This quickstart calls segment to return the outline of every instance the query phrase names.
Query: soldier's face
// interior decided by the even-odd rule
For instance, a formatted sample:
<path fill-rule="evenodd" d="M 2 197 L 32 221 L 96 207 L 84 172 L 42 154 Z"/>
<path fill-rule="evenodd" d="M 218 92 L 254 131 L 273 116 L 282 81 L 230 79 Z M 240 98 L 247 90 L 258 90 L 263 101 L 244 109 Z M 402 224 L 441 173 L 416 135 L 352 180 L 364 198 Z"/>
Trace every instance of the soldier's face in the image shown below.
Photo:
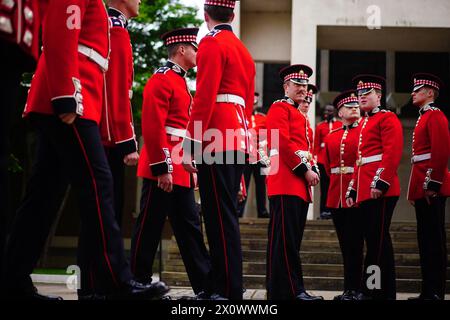
<path fill-rule="evenodd" d="M 305 99 L 307 92 L 307 85 L 297 84 L 290 81 L 287 81 L 284 86 L 286 96 L 298 103 L 301 103 Z"/>
<path fill-rule="evenodd" d="M 128 0 L 127 3 L 127 7 L 131 15 L 131 17 L 137 17 L 139 14 L 139 9 L 141 2 L 141 0 Z"/>
<path fill-rule="evenodd" d="M 380 105 L 381 97 L 380 93 L 379 95 L 375 90 L 372 90 L 371 92 L 365 95 L 359 94 L 358 97 L 359 102 L 360 106 L 363 111 L 370 111 Z"/>
<path fill-rule="evenodd" d="M 304 101 L 300 103 L 300 111 L 305 114 L 309 112 L 310 104 L 309 102 Z"/>
<path fill-rule="evenodd" d="M 344 107 L 346 106 L 339 108 L 339 116 L 343 119 L 349 121 L 355 121 L 360 118 L 360 110 L 359 106 L 349 107 Z"/>
<path fill-rule="evenodd" d="M 428 89 L 430 88 L 423 87 L 422 88 L 416 91 L 412 92 L 412 96 L 413 104 L 414 106 L 421 107 L 427 103 L 428 101 L 429 100 L 433 98 L 433 95 L 432 90 Z"/>
<path fill-rule="evenodd" d="M 183 47 L 185 47 L 184 54 L 185 62 L 189 69 L 193 68 L 196 66 L 196 62 L 197 48 L 196 48 L 192 45 L 187 45 Z"/>

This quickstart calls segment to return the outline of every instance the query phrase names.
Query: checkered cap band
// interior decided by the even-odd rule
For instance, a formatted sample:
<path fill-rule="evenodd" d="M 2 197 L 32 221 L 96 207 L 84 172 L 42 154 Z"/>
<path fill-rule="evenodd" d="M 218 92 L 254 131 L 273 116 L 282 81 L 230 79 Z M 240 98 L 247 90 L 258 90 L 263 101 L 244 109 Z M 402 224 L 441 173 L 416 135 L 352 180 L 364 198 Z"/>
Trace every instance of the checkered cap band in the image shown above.
<path fill-rule="evenodd" d="M 285 82 L 290 80 L 293 79 L 299 79 L 308 81 L 308 75 L 305 73 L 291 73 L 293 74 L 288 74 L 284 79 Z"/>
<path fill-rule="evenodd" d="M 220 6 L 234 9 L 235 7 L 235 1 L 227 0 L 206 0 L 205 3 L 205 5 L 218 6 Z"/>
<path fill-rule="evenodd" d="M 355 95 L 355 97 L 349 97 L 345 98 L 340 101 L 339 100 L 338 106 L 337 104 L 338 109 L 342 107 L 343 105 L 348 104 L 358 103 L 358 99 Z"/>
<path fill-rule="evenodd" d="M 165 45 L 167 46 L 175 43 L 196 42 L 197 38 L 197 36 L 195 35 L 179 35 L 175 36 L 169 37 L 165 40 Z"/>
<path fill-rule="evenodd" d="M 373 83 L 369 82 L 367 83 L 361 83 L 357 85 L 357 90 L 369 89 L 373 88 L 375 89 L 382 90 L 382 85 L 378 83 Z"/>
<path fill-rule="evenodd" d="M 429 80 L 417 79 L 414 82 L 414 87 L 422 86 L 425 85 L 433 87 L 439 90 L 440 88 L 439 84 L 437 82 Z"/>

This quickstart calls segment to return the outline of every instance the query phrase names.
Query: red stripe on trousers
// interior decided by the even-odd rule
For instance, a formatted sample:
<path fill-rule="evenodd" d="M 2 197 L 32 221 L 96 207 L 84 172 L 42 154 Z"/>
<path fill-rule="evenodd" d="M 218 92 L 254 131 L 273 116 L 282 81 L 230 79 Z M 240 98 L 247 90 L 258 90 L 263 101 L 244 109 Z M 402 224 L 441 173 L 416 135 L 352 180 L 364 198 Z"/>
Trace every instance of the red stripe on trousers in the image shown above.
<path fill-rule="evenodd" d="M 97 212 L 99 221 L 103 245 L 103 253 L 104 257 L 109 269 L 114 283 L 118 286 L 118 283 L 115 276 L 108 256 L 106 250 L 107 246 L 106 245 L 106 238 L 104 233 L 103 220 L 101 214 L 98 191 L 94 174 L 88 157 L 82 140 L 75 125 L 74 124 L 73 128 L 81 148 L 86 161 L 89 172 L 91 176 L 94 190 L 96 199 Z"/>

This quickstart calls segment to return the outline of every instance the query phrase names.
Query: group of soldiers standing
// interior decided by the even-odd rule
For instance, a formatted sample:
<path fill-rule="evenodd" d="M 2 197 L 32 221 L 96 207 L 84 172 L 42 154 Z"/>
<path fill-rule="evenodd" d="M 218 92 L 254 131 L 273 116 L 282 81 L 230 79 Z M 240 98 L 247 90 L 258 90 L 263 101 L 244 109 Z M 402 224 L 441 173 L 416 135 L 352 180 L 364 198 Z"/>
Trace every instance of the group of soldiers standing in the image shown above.
<path fill-rule="evenodd" d="M 249 163 L 266 172 L 267 194 L 270 202 L 266 278 L 268 299 L 323 300 L 306 292 L 300 256 L 300 249 L 313 187 L 329 176 L 328 194 L 325 206 L 330 209 L 343 255 L 345 287 L 338 300 L 396 299 L 394 253 L 388 228 L 400 193 L 397 171 L 402 155 L 402 127 L 396 115 L 380 108 L 385 79 L 371 74 L 354 77 L 353 89 L 340 94 L 333 104 L 343 122 L 327 121 L 321 144 L 314 146 L 314 135 L 307 115 L 317 88 L 308 82 L 314 70 L 305 65 L 291 65 L 279 71 L 286 97 L 273 103 L 264 121 L 257 122 L 253 113 L 256 69 L 252 56 L 232 30 L 235 0 L 205 0 L 205 21 L 210 32 L 197 44 L 198 28 L 184 28 L 170 31 L 162 36 L 168 55 L 167 63 L 156 71 L 145 85 L 142 110 L 142 132 L 144 144 L 139 155 L 132 118 L 133 53 L 127 28 L 128 20 L 138 15 L 140 0 L 108 0 L 108 12 L 102 0 L 2 1 L 2 10 L 26 15 L 28 26 L 17 29 L 14 38 L 0 42 L 13 57 L 15 51 L 28 52 L 37 60 L 37 43 L 38 18 L 42 21 L 43 47 L 29 93 L 24 115 L 35 129 L 37 142 L 33 169 L 24 199 L 16 214 L 3 259 L 1 290 L 6 298 L 58 300 L 38 293 L 30 276 L 38 260 L 68 185 L 78 191 L 81 223 L 77 259 L 81 272 L 81 287 L 78 291 L 78 299 L 146 299 L 162 297 L 169 289 L 163 282 L 154 281 L 152 268 L 166 216 L 170 220 L 196 299 L 219 300 L 243 298 L 243 274 L 238 201 L 245 197 L 244 173 Z M 446 273 L 445 202 L 450 193 L 450 177 L 447 166 L 450 150 L 448 122 L 444 114 L 432 104 L 443 84 L 436 76 L 418 73 L 413 80 L 413 104 L 421 109 L 413 140 L 412 170 L 408 198 L 416 207 L 423 282 L 420 299 L 444 299 Z M 124 166 L 138 164 L 138 177 L 143 179 L 140 213 L 133 230 L 130 260 L 125 255 L 120 229 L 122 207 Z M 373 290 L 366 286 L 367 270 L 374 266 L 380 269 L 381 287 Z M 198 184 L 209 251 L 205 245 L 193 190 Z M 186 73 L 196 65 L 198 69 L 196 94 L 193 98 L 186 83 Z M 75 5 L 80 11 L 81 25 L 68 25 L 68 8 Z M 12 68 L 16 76 L 8 88 L 17 88 L 21 71 Z M 261 217 L 269 215 L 261 206 Z M 364 242 L 367 253 L 363 261 Z M 2 33 L 10 30 L 1 25 Z"/>

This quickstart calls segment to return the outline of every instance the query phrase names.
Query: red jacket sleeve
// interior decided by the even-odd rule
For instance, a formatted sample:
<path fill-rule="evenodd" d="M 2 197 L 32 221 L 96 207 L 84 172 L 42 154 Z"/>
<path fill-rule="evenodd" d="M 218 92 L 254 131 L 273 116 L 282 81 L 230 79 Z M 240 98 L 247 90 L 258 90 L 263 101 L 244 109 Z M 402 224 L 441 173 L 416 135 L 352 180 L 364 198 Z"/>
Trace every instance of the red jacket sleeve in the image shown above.
<path fill-rule="evenodd" d="M 448 121 L 445 115 L 440 111 L 432 111 L 427 125 L 427 129 L 431 145 L 431 158 L 429 162 L 429 168 L 427 169 L 426 176 L 424 183 L 424 189 L 439 192 L 445 177 L 448 172 L 448 161 L 450 154 L 450 138 L 448 126 Z"/>
<path fill-rule="evenodd" d="M 80 14 L 80 20 L 82 25 L 84 16 L 89 0 L 57 0 L 50 3 L 47 8 L 45 22 L 43 30 L 43 38 L 45 58 L 48 71 L 48 83 L 53 107 L 56 114 L 69 113 L 75 112 L 80 115 L 83 115 L 82 94 L 82 89 L 80 81 L 78 58 L 78 41 L 80 33 L 80 28 L 69 28 L 67 24 L 71 14 Z M 74 9 L 73 13 L 67 13 L 70 7 Z"/>
<path fill-rule="evenodd" d="M 197 78 L 197 90 L 194 99 L 190 121 L 188 125 L 188 130 L 186 139 L 193 140 L 197 143 L 201 144 L 204 131 L 207 129 L 212 115 L 214 105 L 216 102 L 216 93 L 218 92 L 222 77 L 225 60 L 225 56 L 221 49 L 219 44 L 215 38 L 206 36 L 200 43 L 197 55 L 197 65 L 198 69 Z M 194 126 L 196 121 L 200 121 L 202 125 L 202 132 L 194 132 Z"/>
<path fill-rule="evenodd" d="M 330 158 L 329 148 L 329 144 L 328 142 L 331 138 L 330 139 L 331 135 L 328 135 L 324 140 L 325 145 L 324 150 L 325 148 L 324 166 L 326 171 L 326 175 L 331 176 Z"/>
<path fill-rule="evenodd" d="M 397 172 L 401 160 L 403 148 L 403 132 L 401 124 L 399 120 L 395 114 L 388 111 L 380 122 L 380 127 L 382 140 L 383 154 L 382 160 L 374 178 L 370 187 L 386 192 L 388 190 Z"/>
<path fill-rule="evenodd" d="M 321 123 L 319 123 L 316 127 L 315 135 L 314 140 L 314 155 L 318 156 L 318 155 L 320 151 L 321 139 L 320 140 Z"/>
<path fill-rule="evenodd" d="M 144 90 L 142 114 L 142 130 L 144 143 L 149 159 L 152 175 L 156 177 L 163 174 L 173 172 L 173 167 L 170 154 L 170 150 L 166 134 L 165 125 L 169 110 L 171 95 L 172 97 L 172 89 L 169 84 L 164 75 L 156 74 L 148 82 Z"/>
<path fill-rule="evenodd" d="M 266 122 L 269 132 L 273 129 L 277 129 L 279 133 L 279 144 L 277 147 L 272 140 L 273 137 L 269 133 L 269 137 L 271 149 L 278 149 L 280 160 L 286 163 L 286 164 L 297 176 L 303 176 L 307 171 L 311 169 L 311 165 L 307 156 L 301 153 L 300 150 L 294 142 L 290 138 L 290 131 L 289 112 L 281 105 L 275 105 L 270 108 Z"/>
<path fill-rule="evenodd" d="M 132 53 L 130 43 L 130 38 L 128 32 L 125 28 L 117 27 L 112 27 L 110 34 L 111 51 L 110 58 L 110 67 L 106 75 L 108 95 L 108 104 L 112 130 L 113 135 L 117 148 L 123 150 L 122 154 L 126 155 L 137 151 L 137 145 L 135 137 L 130 98 L 131 98 L 133 75 L 133 68 Z"/>

